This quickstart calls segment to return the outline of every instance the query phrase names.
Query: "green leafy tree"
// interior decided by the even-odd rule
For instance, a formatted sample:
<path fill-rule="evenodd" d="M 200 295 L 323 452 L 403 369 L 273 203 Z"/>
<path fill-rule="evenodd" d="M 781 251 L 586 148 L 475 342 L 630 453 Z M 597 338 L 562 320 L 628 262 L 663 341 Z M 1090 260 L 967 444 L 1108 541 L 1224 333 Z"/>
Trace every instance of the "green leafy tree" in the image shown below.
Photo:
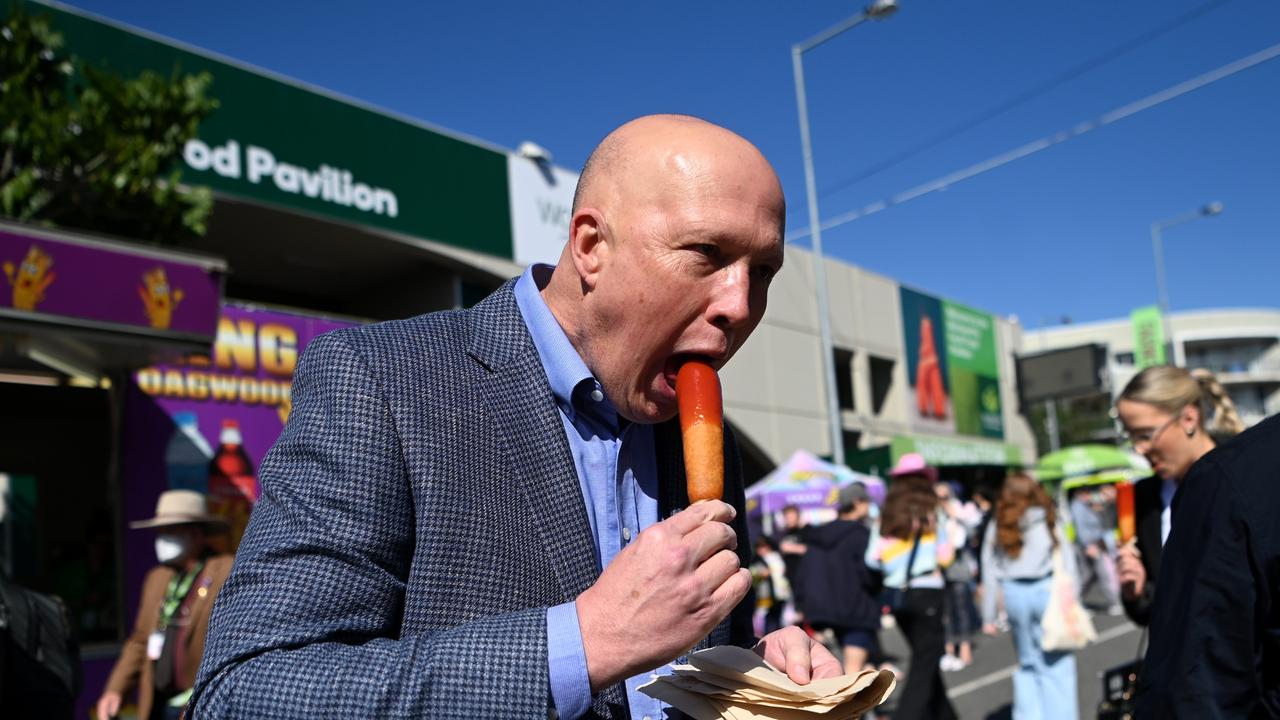
<path fill-rule="evenodd" d="M 169 78 L 147 71 L 128 79 L 105 68 L 91 66 L 64 52 L 62 39 L 45 18 L 29 15 L 20 4 L 13 5 L 0 31 L 0 213 L 22 221 L 79 228 L 153 242 L 170 243 L 205 233 L 213 202 L 210 189 L 181 184 L 178 159 L 186 142 L 195 136 L 200 121 L 218 106 L 206 93 L 213 79 L 208 73 L 182 75 L 176 68 Z"/>

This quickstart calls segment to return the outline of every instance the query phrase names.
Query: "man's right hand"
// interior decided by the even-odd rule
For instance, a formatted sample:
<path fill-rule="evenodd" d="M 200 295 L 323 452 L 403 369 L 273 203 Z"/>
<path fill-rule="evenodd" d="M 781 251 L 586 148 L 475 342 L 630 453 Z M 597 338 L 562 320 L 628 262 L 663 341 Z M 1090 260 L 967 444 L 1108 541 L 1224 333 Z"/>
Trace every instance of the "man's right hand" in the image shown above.
<path fill-rule="evenodd" d="M 106 691 L 99 699 L 96 706 L 97 716 L 98 720 L 109 720 L 117 716 L 122 702 L 122 698 L 121 694 L 113 691 Z"/>
<path fill-rule="evenodd" d="M 1117 555 L 1117 574 L 1123 597 L 1131 601 L 1141 597 L 1145 588 L 1146 572 L 1141 560 L 1141 554 L 1131 540 L 1120 548 Z"/>
<path fill-rule="evenodd" d="M 606 567 L 597 582 L 577 598 L 576 606 L 592 691 L 597 692 L 640 672 L 656 668 L 687 651 L 716 627 L 751 589 L 751 573 L 739 564 L 736 533 L 728 524 L 736 514 L 731 506 L 718 500 L 698 503 L 645 530 Z"/>

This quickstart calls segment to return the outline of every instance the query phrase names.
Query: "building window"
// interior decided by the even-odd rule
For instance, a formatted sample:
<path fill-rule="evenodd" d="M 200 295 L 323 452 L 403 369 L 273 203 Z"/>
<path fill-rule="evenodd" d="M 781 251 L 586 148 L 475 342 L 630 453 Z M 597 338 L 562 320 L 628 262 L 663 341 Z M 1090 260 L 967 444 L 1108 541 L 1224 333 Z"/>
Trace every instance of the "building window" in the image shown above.
<path fill-rule="evenodd" d="M 852 351 L 840 348 L 835 348 L 833 353 L 836 378 L 836 389 L 840 410 L 855 410 L 853 384 L 853 365 L 854 355 Z"/>
<path fill-rule="evenodd" d="M 885 402 L 892 387 L 893 382 L 894 360 L 871 355 L 869 360 L 871 380 L 872 410 L 875 415 L 882 414 Z"/>
<path fill-rule="evenodd" d="M 862 434 L 860 431 L 849 430 L 845 429 L 842 433 L 843 440 L 842 441 L 846 457 L 852 452 L 856 452 L 859 448 L 860 439 Z"/>

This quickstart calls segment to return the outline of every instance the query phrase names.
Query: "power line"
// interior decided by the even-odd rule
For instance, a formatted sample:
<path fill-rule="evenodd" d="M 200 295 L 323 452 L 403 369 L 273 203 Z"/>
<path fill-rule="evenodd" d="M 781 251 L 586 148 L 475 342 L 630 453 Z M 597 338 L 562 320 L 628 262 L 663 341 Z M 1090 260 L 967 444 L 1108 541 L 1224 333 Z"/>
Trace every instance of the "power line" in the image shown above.
<path fill-rule="evenodd" d="M 981 112 L 942 131 L 906 150 L 897 153 L 821 190 L 819 196 L 826 196 L 863 181 L 1012 110 L 1124 55 L 1155 40 L 1233 0 L 1212 0 L 1156 28 L 1121 44 L 1096 57 L 1074 66 L 1061 74 L 985 111 Z"/>
<path fill-rule="evenodd" d="M 1093 131 L 1154 107 L 1280 56 L 1280 43 L 1258 52 L 1138 100 L 1119 107 L 1096 118 L 1044 137 L 860 208 L 837 216 L 820 224 L 824 231 L 943 189 Z M 810 235 L 810 228 L 806 227 L 788 234 L 785 240 L 789 242 Z"/>

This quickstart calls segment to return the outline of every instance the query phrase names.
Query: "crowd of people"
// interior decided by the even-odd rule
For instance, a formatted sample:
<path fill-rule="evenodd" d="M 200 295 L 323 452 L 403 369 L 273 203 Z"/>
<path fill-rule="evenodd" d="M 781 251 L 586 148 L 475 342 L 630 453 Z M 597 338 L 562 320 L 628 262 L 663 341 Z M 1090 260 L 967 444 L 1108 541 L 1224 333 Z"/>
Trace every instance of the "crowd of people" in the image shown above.
<path fill-rule="evenodd" d="M 1138 373 L 1118 397 L 1114 413 L 1132 450 L 1148 459 L 1153 474 L 1135 484 L 1134 536 L 1124 541 L 1120 539 L 1116 484 L 1102 483 L 1076 488 L 1060 502 L 1044 484 L 1023 473 L 1010 474 L 1000 487 L 974 487 L 966 494 L 959 484 L 946 481 L 918 455 L 904 455 L 892 472 L 884 503 L 874 506 L 866 487 L 856 482 L 840 490 L 837 520 L 805 527 L 799 507 L 784 508 L 780 532 L 757 539 L 752 570 L 756 582 L 757 620 L 762 630 L 793 622 L 841 649 L 846 669 L 877 666 L 899 671 L 881 649 L 880 630 L 896 625 L 909 648 L 909 663 L 894 718 L 954 718 L 942 673 L 963 669 L 973 662 L 975 631 L 992 637 L 1008 630 L 1018 662 L 1013 678 L 1014 718 L 1078 718 L 1077 672 L 1073 650 L 1042 646 L 1044 617 L 1050 604 L 1055 573 L 1066 573 L 1078 604 L 1088 597 L 1096 613 L 1127 616 L 1142 627 L 1150 622 L 1163 545 L 1170 536 L 1173 498 L 1191 467 L 1218 442 L 1244 429 L 1228 397 L 1211 373 L 1161 366 Z"/>
<path fill-rule="evenodd" d="M 912 661 L 900 692 L 895 718 L 955 718 L 940 673 L 961 668 L 972 662 L 972 636 L 977 623 L 973 596 L 979 565 L 976 541 L 990 516 L 989 498 L 981 493 L 963 503 L 949 484 L 938 482 L 936 469 L 928 466 L 920 455 L 905 455 L 891 474 L 892 480 L 883 504 L 875 506 L 865 485 L 856 482 L 840 489 L 836 519 L 826 524 L 803 526 L 801 510 L 793 506 L 783 510 L 781 527 L 774 537 L 758 537 L 752 568 L 756 586 L 758 631 L 786 622 L 801 624 L 838 649 L 847 673 L 872 666 L 900 672 L 883 653 L 879 639 L 886 615 L 901 629 L 911 649 Z"/>
<path fill-rule="evenodd" d="M 955 718 L 944 675 L 973 661 L 975 632 L 1008 629 L 1018 658 L 1014 681 L 1014 718 L 1078 718 L 1074 649 L 1081 644 L 1079 568 L 1101 589 L 1100 612 L 1124 612 L 1153 629 L 1138 696 L 1146 718 L 1280 714 L 1280 653 L 1269 592 L 1280 585 L 1279 494 L 1264 487 L 1277 476 L 1277 419 L 1214 452 L 1218 437 L 1241 429 L 1226 395 L 1211 376 L 1173 368 L 1145 369 L 1121 393 L 1115 410 L 1126 437 L 1155 473 L 1136 487 L 1135 538 L 1115 540 L 1113 500 L 1105 489 L 1087 490 L 1071 503 L 1076 533 L 1041 482 L 1013 473 L 997 488 L 958 488 L 916 454 L 900 458 L 881 504 L 859 483 L 840 491 L 835 521 L 807 528 L 798 507 L 784 512 L 781 533 L 748 544 L 742 468 L 731 428 L 725 428 L 723 499 L 689 503 L 673 375 L 690 356 L 727 363 L 763 317 L 769 282 L 783 264 L 784 197 L 774 171 L 753 144 L 726 129 L 685 116 L 650 116 L 622 125 L 594 150 L 579 179 L 567 243 L 557 266 L 536 265 L 471 309 L 333 332 L 313 341 L 298 363 L 290 421 L 261 468 L 262 494 L 233 562 L 205 541 L 220 528 L 197 495 L 165 493 L 153 518 L 136 525 L 156 531 L 156 568 L 148 575 L 134 632 L 96 706 L 99 718 L 114 716 L 131 688 L 139 689 L 139 715 L 152 718 L 471 717 L 627 718 L 664 716 L 664 707 L 640 686 L 700 648 L 731 644 L 749 647 L 799 685 L 874 666 L 901 673 L 881 647 L 881 633 L 890 618 L 910 647 L 909 665 L 895 696 L 895 719 Z M 755 630 L 747 594 L 755 583 Z"/>

